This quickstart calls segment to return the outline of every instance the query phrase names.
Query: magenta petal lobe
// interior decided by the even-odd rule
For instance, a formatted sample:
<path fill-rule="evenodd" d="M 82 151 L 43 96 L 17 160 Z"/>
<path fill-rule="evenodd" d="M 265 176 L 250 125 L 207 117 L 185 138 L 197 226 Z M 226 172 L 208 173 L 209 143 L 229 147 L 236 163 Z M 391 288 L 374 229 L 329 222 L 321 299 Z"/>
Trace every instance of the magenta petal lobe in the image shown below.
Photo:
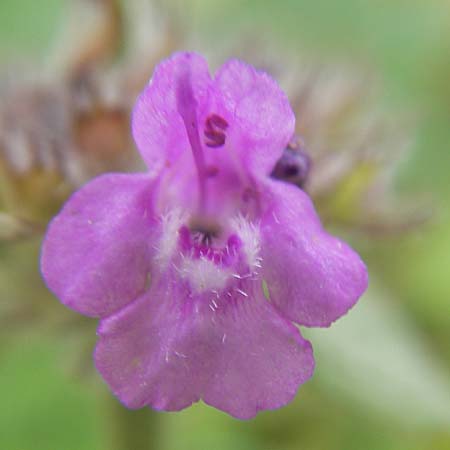
<path fill-rule="evenodd" d="M 159 173 L 163 168 L 171 165 L 184 153 L 190 154 L 191 139 L 198 140 L 197 112 L 207 100 L 209 86 L 211 82 L 207 64 L 203 57 L 194 53 L 176 53 L 170 58 L 164 61 L 157 66 L 150 82 L 138 98 L 132 115 L 132 131 L 137 146 L 151 174 Z"/>
<path fill-rule="evenodd" d="M 227 116 L 233 118 L 230 128 L 233 151 L 237 153 L 249 170 L 255 173 L 269 174 L 294 132 L 295 122 L 295 117 L 286 96 L 275 81 L 268 74 L 256 70 L 249 65 L 237 60 L 233 59 L 223 65 L 217 73 L 214 82 L 214 86 L 220 98 L 220 103 Z"/>
<path fill-rule="evenodd" d="M 257 284 L 241 286 L 249 293 L 247 298 L 236 290 L 215 298 L 213 309 L 206 295 L 196 297 L 189 294 L 174 277 L 165 278 L 146 295 L 115 315 L 102 321 L 98 333 L 100 338 L 95 355 L 97 368 L 123 403 L 129 407 L 136 408 L 149 405 L 156 409 L 179 410 L 200 399 L 241 419 L 252 418 L 259 410 L 277 408 L 292 400 L 300 384 L 308 380 L 313 373 L 314 362 L 310 344 L 303 339 L 296 328 L 280 316 L 263 297 L 261 289 Z"/>
<path fill-rule="evenodd" d="M 230 414 L 238 419 L 249 419 L 255 416 L 260 410 L 275 409 L 285 405 L 293 399 L 300 386 L 312 376 L 314 369 L 314 359 L 310 343 L 302 338 L 296 327 L 280 316 L 264 297 L 261 284 L 258 282 L 246 283 L 233 293 L 233 302 L 221 309 L 220 305 L 212 319 L 209 334 L 213 336 L 215 360 L 211 375 L 207 382 L 203 396 L 205 402 Z M 242 298 L 242 292 L 249 296 Z"/>
<path fill-rule="evenodd" d="M 95 360 L 97 369 L 108 383 L 116 396 L 129 408 L 138 408 L 148 405 L 159 410 L 176 411 L 187 407 L 200 399 L 202 377 L 201 362 L 190 347 L 194 344 L 195 321 L 189 319 L 183 306 L 182 290 L 177 284 L 167 283 L 166 280 L 146 294 L 116 314 L 102 321 L 98 330 L 99 339 L 95 352 Z"/>
<path fill-rule="evenodd" d="M 262 240 L 263 276 L 267 282 L 272 303 L 289 319 L 306 326 L 328 326 L 349 310 L 357 301 L 367 288 L 368 280 L 367 269 L 356 252 L 343 242 L 327 233 L 322 227 L 309 197 L 300 189 L 290 184 L 276 181 L 267 181 L 265 185 L 265 193 L 266 211 L 262 220 Z"/>
<path fill-rule="evenodd" d="M 153 251 L 151 244 L 152 227 L 152 193 L 155 182 L 146 175 L 109 174 L 96 178 L 72 196 L 58 215 L 51 222 L 43 244 L 41 258 L 41 271 L 48 286 L 65 305 L 85 315 L 102 317 L 111 313 L 131 301 L 145 289 L 151 268 L 151 255 Z"/>

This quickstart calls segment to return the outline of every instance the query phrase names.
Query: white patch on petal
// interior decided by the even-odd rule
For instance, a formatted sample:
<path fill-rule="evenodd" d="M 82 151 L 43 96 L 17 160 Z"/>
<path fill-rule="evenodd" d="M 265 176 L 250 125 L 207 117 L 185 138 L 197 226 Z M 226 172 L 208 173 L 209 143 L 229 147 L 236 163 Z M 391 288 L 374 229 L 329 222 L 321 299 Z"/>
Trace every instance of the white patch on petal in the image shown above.
<path fill-rule="evenodd" d="M 178 235 L 180 227 L 187 222 L 187 216 L 180 210 L 176 209 L 169 212 L 161 217 L 161 228 L 162 232 L 158 243 L 156 247 L 157 252 L 156 257 L 159 264 L 164 267 L 169 263 L 177 247 L 178 241 Z"/>
<path fill-rule="evenodd" d="M 187 257 L 184 258 L 180 268 L 180 273 L 183 278 L 189 281 L 193 290 L 199 293 L 207 291 L 219 291 L 224 288 L 230 276 L 229 270 L 223 268 L 206 258 L 192 259 Z"/>
<path fill-rule="evenodd" d="M 238 216 L 231 221 L 231 226 L 240 239 L 243 246 L 242 251 L 252 272 L 257 272 L 261 267 L 260 246 L 261 238 L 259 226 L 249 221 L 242 216 Z"/>

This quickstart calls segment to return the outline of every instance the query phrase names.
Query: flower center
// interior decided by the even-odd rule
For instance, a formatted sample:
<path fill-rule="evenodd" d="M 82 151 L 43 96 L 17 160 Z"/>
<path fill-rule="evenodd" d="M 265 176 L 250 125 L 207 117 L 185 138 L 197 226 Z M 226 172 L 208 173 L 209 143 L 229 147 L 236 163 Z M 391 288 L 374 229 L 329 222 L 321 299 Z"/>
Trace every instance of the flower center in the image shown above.
<path fill-rule="evenodd" d="M 211 292 L 219 292 L 226 288 L 232 278 L 232 275 L 237 265 L 240 253 L 241 242 L 237 236 L 233 234 L 229 235 L 225 242 L 222 241 L 223 237 L 218 234 L 216 229 L 201 227 L 189 227 L 185 225 L 180 228 L 178 233 L 179 241 L 180 259 L 178 262 L 178 269 L 181 277 L 189 282 L 192 290 L 198 293 Z"/>
<path fill-rule="evenodd" d="M 161 236 L 159 241 L 156 245 L 158 267 L 165 271 L 171 264 L 183 280 L 187 281 L 196 293 L 215 292 L 221 292 L 245 279 L 257 277 L 262 263 L 260 252 L 260 238 L 259 225 L 240 215 L 219 224 L 217 221 L 208 221 L 198 216 L 193 217 L 178 211 L 173 211 L 161 217 Z"/>
<path fill-rule="evenodd" d="M 241 245 L 239 238 L 235 235 L 231 234 L 225 239 L 221 235 L 220 230 L 214 225 L 205 225 L 194 224 L 189 227 L 185 225 L 180 228 L 179 233 L 179 240 L 182 253 L 192 259 L 205 259 L 210 261 L 219 266 L 228 267 L 234 263 L 236 258 L 237 253 Z"/>

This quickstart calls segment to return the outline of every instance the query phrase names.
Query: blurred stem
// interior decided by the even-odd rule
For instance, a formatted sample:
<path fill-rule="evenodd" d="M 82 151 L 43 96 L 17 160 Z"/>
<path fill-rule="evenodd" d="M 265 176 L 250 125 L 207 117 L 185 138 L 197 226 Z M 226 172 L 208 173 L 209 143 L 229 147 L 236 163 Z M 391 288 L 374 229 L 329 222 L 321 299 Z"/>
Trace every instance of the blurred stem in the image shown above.
<path fill-rule="evenodd" d="M 14 190 L 13 185 L 14 182 L 11 176 L 10 172 L 4 163 L 0 160 L 0 208 L 8 212 L 13 212 L 17 197 Z M 1 154 L 1 148 L 0 151 Z"/>
<path fill-rule="evenodd" d="M 160 437 L 159 426 L 161 415 L 149 408 L 145 408 L 138 410 L 129 410 L 122 405 L 110 394 L 106 401 L 107 422 L 106 423 L 106 450 L 157 450 L 160 444 L 159 435 Z"/>

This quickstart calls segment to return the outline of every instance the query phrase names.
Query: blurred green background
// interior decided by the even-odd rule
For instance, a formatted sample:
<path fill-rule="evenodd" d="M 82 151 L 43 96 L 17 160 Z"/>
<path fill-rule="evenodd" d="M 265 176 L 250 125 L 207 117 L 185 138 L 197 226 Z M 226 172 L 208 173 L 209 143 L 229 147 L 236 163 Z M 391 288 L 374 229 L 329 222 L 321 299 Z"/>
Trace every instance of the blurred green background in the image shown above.
<path fill-rule="evenodd" d="M 241 35 L 251 36 L 269 54 L 297 52 L 318 63 L 350 63 L 376 73 L 380 84 L 379 102 L 388 114 L 412 114 L 416 119 L 410 130 L 411 148 L 396 177 L 396 191 L 413 203 L 422 198 L 434 210 L 431 220 L 411 232 L 384 237 L 348 237 L 368 263 L 371 280 L 370 290 L 350 314 L 326 330 L 304 330 L 313 343 L 317 360 L 315 377 L 301 388 L 294 402 L 281 410 L 261 413 L 251 422 L 240 422 L 201 404 L 179 413 L 163 414 L 124 411 L 110 395 L 98 376 L 67 361 L 68 353 L 88 355 L 94 343 L 94 322 L 80 334 L 53 319 L 64 309 L 55 299 L 48 302 L 53 306 L 44 325 L 32 322 L 39 305 L 30 306 L 30 327 L 22 326 L 18 332 L 13 320 L 1 320 L 0 365 L 1 406 L 0 411 L 0 449 L 13 450 L 140 450 L 145 433 L 154 437 L 158 449 L 271 450 L 317 449 L 368 450 L 450 450 L 450 173 L 450 4 L 447 0 L 331 1 L 189 0 L 158 2 L 158 6 L 177 16 L 186 34 L 195 33 L 194 49 L 216 55 L 219 61 L 232 56 L 224 43 Z M 69 1 L 47 0 L 1 0 L 0 5 L 0 63 L 4 69 L 19 62 L 29 68 L 38 67 L 55 46 L 67 14 Z M 0 313 L 26 293 L 30 301 L 48 296 L 39 278 L 38 267 L 39 238 L 0 243 Z M 48 332 L 48 322 L 60 327 L 59 333 Z M 138 7 L 146 2 L 129 0 Z"/>

